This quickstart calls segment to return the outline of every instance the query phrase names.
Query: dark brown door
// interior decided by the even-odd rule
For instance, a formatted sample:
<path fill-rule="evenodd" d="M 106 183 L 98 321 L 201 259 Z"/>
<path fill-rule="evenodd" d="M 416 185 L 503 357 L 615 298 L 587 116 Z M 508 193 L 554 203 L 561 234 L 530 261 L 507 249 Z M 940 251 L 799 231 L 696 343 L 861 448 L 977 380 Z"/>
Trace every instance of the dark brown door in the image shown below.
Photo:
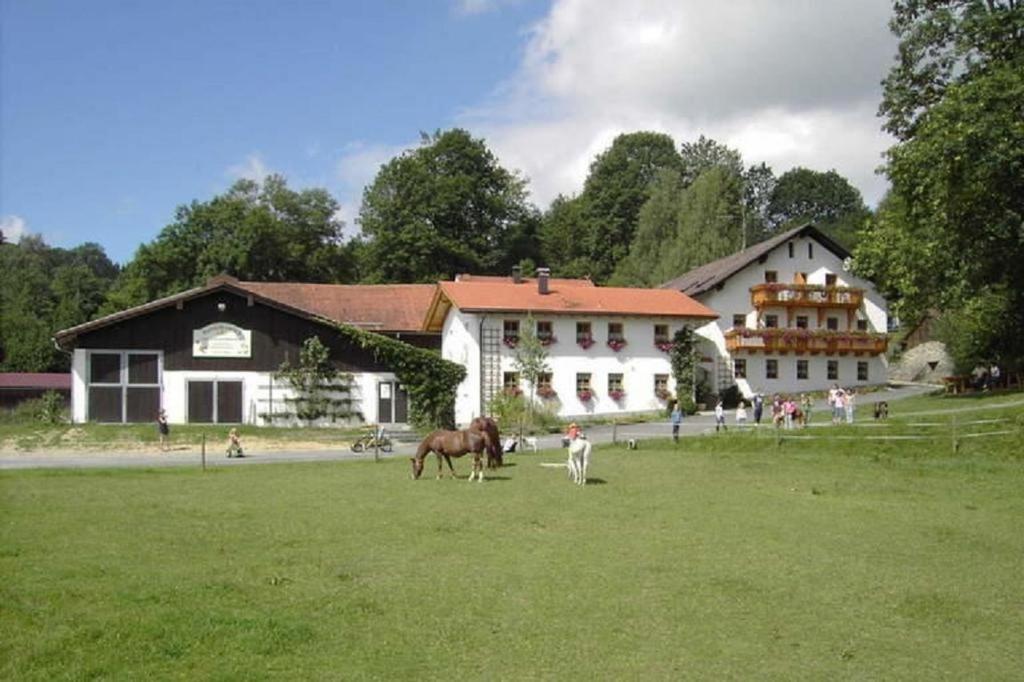
<path fill-rule="evenodd" d="M 395 395 L 394 423 L 404 423 L 408 422 L 408 394 L 404 388 L 396 383 Z"/>
<path fill-rule="evenodd" d="M 214 423 L 214 381 L 189 381 L 188 386 L 188 422 L 193 423 Z"/>
<path fill-rule="evenodd" d="M 217 408 L 216 419 L 217 423 L 242 423 L 242 381 L 222 381 L 216 383 Z"/>
<path fill-rule="evenodd" d="M 378 423 L 391 423 L 393 419 L 394 385 L 392 382 L 378 382 Z"/>

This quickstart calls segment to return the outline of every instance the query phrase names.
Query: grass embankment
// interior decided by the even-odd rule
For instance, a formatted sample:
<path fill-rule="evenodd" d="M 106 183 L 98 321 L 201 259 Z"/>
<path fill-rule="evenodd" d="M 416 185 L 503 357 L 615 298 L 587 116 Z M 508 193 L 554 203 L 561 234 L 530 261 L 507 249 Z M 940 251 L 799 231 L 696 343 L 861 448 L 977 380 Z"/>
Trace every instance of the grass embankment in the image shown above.
<path fill-rule="evenodd" d="M 1024 667 L 1024 464 L 1019 433 L 966 440 L 957 452 L 929 441 L 786 440 L 732 431 L 726 436 L 643 443 L 639 452 L 598 445 L 588 487 L 570 486 L 563 470 L 538 466 L 562 458 L 560 451 L 515 456 L 513 464 L 485 483 L 408 479 L 408 461 L 265 466 L 195 471 L 18 472 L 0 474 L 0 573 L 0 677 L 6 679 L 155 678 L 654 679 L 1015 679 Z M 894 420 L 892 427 L 809 429 L 835 436 L 913 428 Z M 974 429 L 1003 429 L 1021 414 L 1018 407 L 984 415 L 1012 421 L 974 425 Z"/>

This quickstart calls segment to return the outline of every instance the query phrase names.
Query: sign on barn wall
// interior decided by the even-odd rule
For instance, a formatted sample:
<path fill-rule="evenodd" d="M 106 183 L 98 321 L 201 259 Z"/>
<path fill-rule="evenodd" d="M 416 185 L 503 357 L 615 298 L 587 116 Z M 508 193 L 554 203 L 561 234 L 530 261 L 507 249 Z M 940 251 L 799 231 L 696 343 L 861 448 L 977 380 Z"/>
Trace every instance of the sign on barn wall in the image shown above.
<path fill-rule="evenodd" d="M 251 331 L 226 323 L 212 323 L 200 329 L 193 330 L 193 357 L 223 358 L 228 357 L 251 357 Z"/>

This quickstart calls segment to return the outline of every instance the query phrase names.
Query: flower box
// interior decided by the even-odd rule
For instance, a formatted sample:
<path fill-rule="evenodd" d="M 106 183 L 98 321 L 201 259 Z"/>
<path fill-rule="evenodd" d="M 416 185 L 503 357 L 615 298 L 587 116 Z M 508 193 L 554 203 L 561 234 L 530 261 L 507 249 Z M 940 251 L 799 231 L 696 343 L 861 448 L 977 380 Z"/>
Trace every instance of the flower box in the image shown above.
<path fill-rule="evenodd" d="M 592 336 L 589 335 L 577 337 L 577 343 L 584 349 L 588 349 L 594 344 L 594 340 Z"/>
<path fill-rule="evenodd" d="M 537 395 L 542 399 L 549 400 L 557 397 L 557 393 L 554 389 L 549 386 L 542 386 L 537 389 Z"/>
<path fill-rule="evenodd" d="M 549 346 L 557 342 L 557 338 L 552 334 L 548 335 L 538 337 L 539 344 L 543 346 Z"/>
<path fill-rule="evenodd" d="M 664 401 L 666 401 L 672 398 L 672 392 L 666 389 L 656 389 L 655 392 L 657 399 Z"/>
<path fill-rule="evenodd" d="M 503 339 L 503 344 L 507 347 L 513 349 L 517 347 L 519 341 L 519 337 L 509 336 L 505 336 Z"/>
<path fill-rule="evenodd" d="M 674 345 L 673 341 L 665 340 L 659 340 L 655 342 L 655 345 L 660 351 L 668 353 L 673 349 Z"/>
<path fill-rule="evenodd" d="M 608 347 L 612 349 L 614 352 L 618 352 L 627 345 L 626 339 L 620 339 L 614 338 L 608 340 L 607 343 Z"/>
<path fill-rule="evenodd" d="M 585 389 L 577 391 L 577 395 L 578 399 L 582 402 L 590 402 L 593 398 L 593 394 L 589 389 Z"/>
<path fill-rule="evenodd" d="M 618 389 L 610 390 L 608 394 L 611 399 L 618 402 L 624 399 L 626 395 L 625 391 Z"/>

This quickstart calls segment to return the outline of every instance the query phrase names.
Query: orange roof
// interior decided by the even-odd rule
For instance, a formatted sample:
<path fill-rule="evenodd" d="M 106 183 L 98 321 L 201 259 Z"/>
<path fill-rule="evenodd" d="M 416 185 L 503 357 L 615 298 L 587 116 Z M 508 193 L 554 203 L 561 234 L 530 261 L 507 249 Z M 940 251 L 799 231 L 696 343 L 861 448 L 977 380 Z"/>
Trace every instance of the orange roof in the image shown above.
<path fill-rule="evenodd" d="M 716 319 L 718 314 L 677 290 L 606 287 L 579 284 L 586 280 L 550 281 L 548 294 L 540 294 L 534 279 L 516 285 L 506 278 L 501 281 L 474 278 L 468 281 L 440 282 L 429 309 L 424 329 L 430 331 L 439 331 L 449 308 L 453 306 L 465 312 L 547 313 L 551 314 L 628 315 Z"/>
<path fill-rule="evenodd" d="M 430 284 L 349 285 L 264 282 L 238 282 L 237 286 L 252 293 L 288 306 L 339 322 L 367 328 L 376 331 L 418 331 L 422 329 L 424 314 L 432 299 L 436 285 Z"/>

